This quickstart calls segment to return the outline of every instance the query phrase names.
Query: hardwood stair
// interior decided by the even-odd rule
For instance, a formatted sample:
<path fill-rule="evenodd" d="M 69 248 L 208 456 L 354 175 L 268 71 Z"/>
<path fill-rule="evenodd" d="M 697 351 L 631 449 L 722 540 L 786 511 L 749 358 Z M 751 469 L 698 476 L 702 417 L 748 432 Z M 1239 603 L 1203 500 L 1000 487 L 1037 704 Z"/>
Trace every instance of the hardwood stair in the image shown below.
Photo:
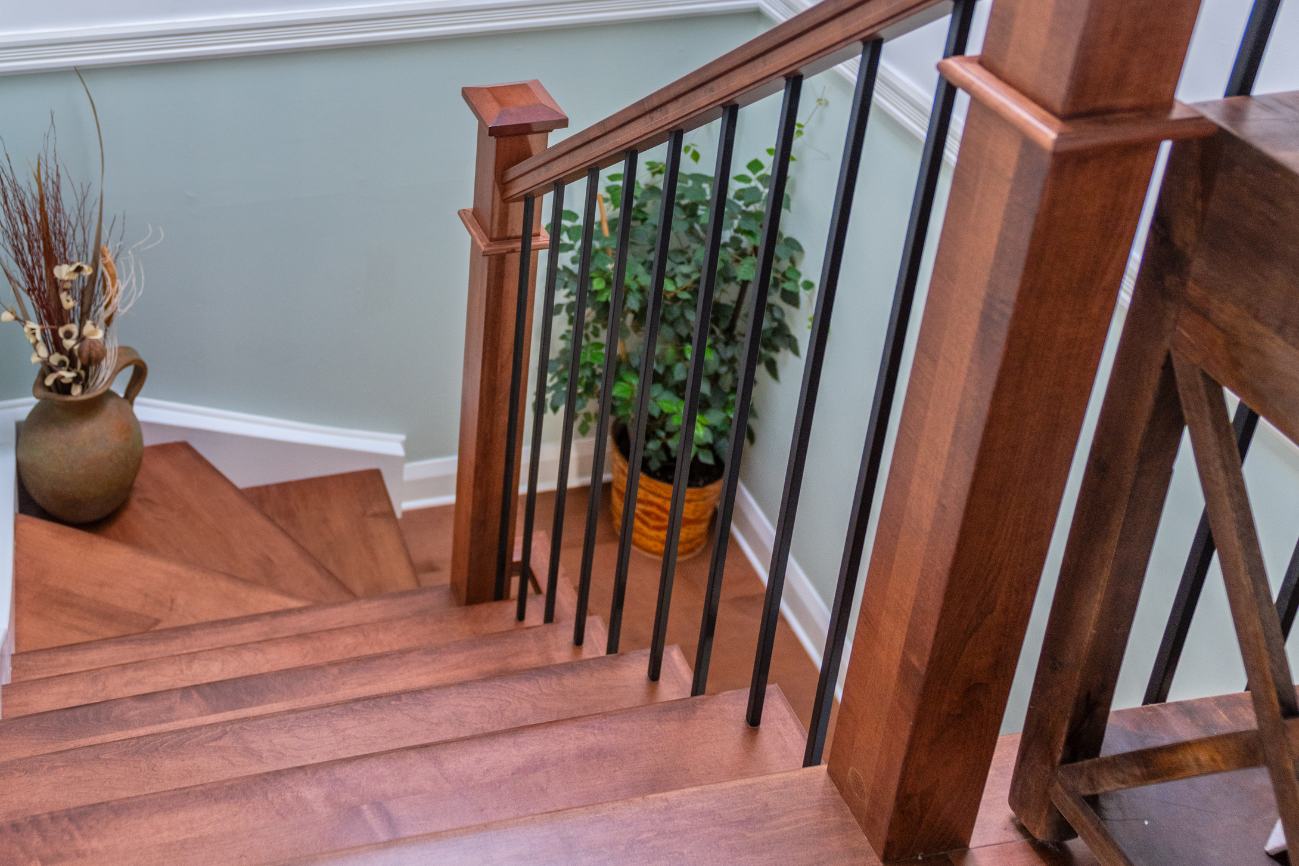
<path fill-rule="evenodd" d="M 540 602 L 521 623 L 511 600 L 460 607 L 436 568 L 417 575 L 377 473 L 356 473 L 239 491 L 187 445 L 148 448 L 141 485 L 121 513 L 94 526 L 71 530 L 26 514 L 19 518 L 18 652 L 13 658 L 13 680 L 0 691 L 0 863 L 125 864 L 324 862 L 596 862 L 595 851 L 636 821 L 660 820 L 663 829 L 648 847 L 609 847 L 599 861 L 681 860 L 702 852 L 754 862 L 825 862 L 824 854 L 860 859 L 866 843 L 821 768 L 800 771 L 805 732 L 778 689 L 771 687 L 761 728 L 746 725 L 744 691 L 691 698 L 691 672 L 679 648 L 669 646 L 658 683 L 647 680 L 648 651 L 604 655 L 605 626 L 588 616 L 584 645 L 573 645 L 574 592 L 560 580 L 554 623 L 543 623 Z M 779 802 L 781 819 L 759 829 L 751 819 Z M 822 835 L 817 846 L 799 848 L 808 831 Z"/>
<path fill-rule="evenodd" d="M 410 866 L 429 863 L 530 864 L 537 866 L 601 866 L 611 863 L 670 864 L 698 862 L 760 864 L 775 866 L 823 866 L 830 863 L 852 863 L 870 866 L 879 863 L 823 766 L 689 788 L 488 824 L 286 862 L 280 865 L 319 864 L 323 866 Z"/>
<path fill-rule="evenodd" d="M 406 748 L 38 815 L 0 824 L 0 850 L 12 851 L 20 861 L 145 865 L 149 864 L 265 862 L 334 850 L 347 844 L 385 842 L 397 838 L 798 768 L 801 760 L 805 733 L 777 687 L 771 687 L 763 726 L 751 729 L 744 720 L 746 691 L 669 702 L 519 728 L 443 743 Z"/>
<path fill-rule="evenodd" d="M 364 597 L 417 588 L 419 584 L 411 558 L 404 543 L 381 473 L 377 470 L 367 470 L 243 489 L 244 495 L 283 530 L 309 551 L 356 596 Z"/>

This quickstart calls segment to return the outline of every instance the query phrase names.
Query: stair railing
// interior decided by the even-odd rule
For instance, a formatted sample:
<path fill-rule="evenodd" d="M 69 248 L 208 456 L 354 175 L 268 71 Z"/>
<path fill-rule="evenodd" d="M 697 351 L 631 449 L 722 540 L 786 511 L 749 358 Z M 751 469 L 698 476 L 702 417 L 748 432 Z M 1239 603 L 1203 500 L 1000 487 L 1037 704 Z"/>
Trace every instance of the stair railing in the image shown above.
<path fill-rule="evenodd" d="M 510 569 L 518 568 L 518 618 L 526 618 L 530 582 L 545 587 L 544 622 L 555 619 L 584 329 L 571 338 L 548 552 L 534 570 L 545 380 L 550 360 L 559 255 L 548 256 L 520 545 L 514 542 L 537 251 L 560 234 L 567 185 L 585 177 L 573 321 L 586 318 L 599 171 L 622 163 L 622 208 L 629 208 L 639 157 L 650 147 L 667 144 L 616 564 L 607 651 L 619 650 L 635 504 L 684 133 L 719 120 L 717 161 L 669 512 L 648 673 L 655 680 L 661 671 L 722 224 L 737 118 L 743 106 L 780 91 L 781 105 L 753 290 L 746 295 L 748 321 L 695 663 L 693 694 L 705 692 L 767 299 L 804 77 L 854 57 L 860 59 L 785 476 L 751 682 L 747 721 L 760 724 L 804 467 L 882 46 L 890 39 L 947 15 L 948 28 L 853 499 L 806 750 L 806 764 L 821 762 L 889 429 L 897 431 L 829 764 L 830 773 L 882 858 L 901 859 L 961 847 L 968 842 L 1064 484 L 1158 146 L 1162 140 L 1207 134 L 1212 126 L 1172 100 L 1198 6 L 1197 0 L 1135 5 L 1128 0 L 1000 0 L 992 7 L 983 57 L 963 57 L 976 0 L 826 0 L 586 130 L 546 148 L 546 134 L 567 121 L 537 81 L 465 90 L 480 123 L 474 209 L 461 213 L 473 240 L 452 581 L 462 601 L 505 599 Z M 971 103 L 900 417 L 893 412 L 958 87 L 970 93 Z M 597 417 L 593 474 L 574 611 L 574 641 L 584 643 L 612 392 L 614 353 L 605 352 Z M 610 333 L 615 333 L 625 299 L 629 220 L 621 220 L 610 298 Z M 549 237 L 541 229 L 539 199 L 550 194 Z"/>

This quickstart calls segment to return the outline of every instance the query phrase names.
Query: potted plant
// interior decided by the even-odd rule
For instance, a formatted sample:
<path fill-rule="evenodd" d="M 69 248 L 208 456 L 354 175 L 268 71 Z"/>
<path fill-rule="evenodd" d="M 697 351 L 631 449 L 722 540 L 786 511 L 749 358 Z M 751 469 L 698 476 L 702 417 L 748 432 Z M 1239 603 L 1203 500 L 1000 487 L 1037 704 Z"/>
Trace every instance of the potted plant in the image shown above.
<path fill-rule="evenodd" d="M 663 162 L 650 162 L 635 183 L 634 201 L 625 210 L 621 198 L 621 174 L 610 174 L 599 201 L 601 218 L 594 235 L 583 347 L 579 365 L 577 430 L 584 436 L 595 427 L 605 352 L 611 348 L 618 356 L 611 401 L 613 489 L 609 504 L 616 525 L 620 522 L 628 465 L 628 428 L 635 410 L 652 263 L 665 169 Z M 679 551 L 683 558 L 703 548 L 720 493 L 748 324 L 746 299 L 753 288 L 773 150 L 750 160 L 729 184 L 713 311 L 708 336 Z M 651 399 L 633 531 L 633 545 L 652 554 L 662 553 L 682 416 L 683 403 L 713 185 L 711 173 L 682 170 L 679 176 L 665 278 L 661 327 L 654 355 Z M 801 349 L 792 325 L 804 296 L 815 287 L 799 270 L 804 248 L 796 239 L 782 233 L 778 238 L 760 345 L 760 365 L 774 379 L 778 378 L 778 359 L 786 352 L 798 355 Z M 579 214 L 566 210 L 556 253 L 563 255 L 557 275 L 556 311 L 567 320 L 555 355 L 549 360 L 549 406 L 557 412 L 564 404 L 576 307 L 577 273 L 574 253 L 582 237 Z M 620 219 L 632 220 L 625 286 L 624 312 L 616 335 L 606 334 Z M 683 155 L 697 165 L 701 155 L 697 145 L 686 144 Z M 752 425 L 745 434 L 754 440 Z"/>
<path fill-rule="evenodd" d="M 18 169 L 6 149 L 0 162 L 0 270 L 12 293 L 12 301 L 0 304 L 0 321 L 20 328 L 31 349 L 31 362 L 37 369 L 33 392 L 38 401 L 22 425 L 16 449 L 17 471 L 29 495 L 51 516 L 75 524 L 104 517 L 126 500 L 141 463 L 143 447 L 140 427 L 131 407 L 148 370 L 135 350 L 116 344 L 116 324 L 138 295 L 142 284 L 134 253 L 142 246 L 124 247 L 121 219 L 104 222 L 103 141 L 99 133 L 100 179 L 98 190 L 72 181 L 59 156 L 52 122 L 41 152 L 26 170 Z M 123 398 L 109 389 L 116 376 L 127 367 L 134 368 Z M 97 132 L 100 123 L 93 99 L 89 101 Z"/>

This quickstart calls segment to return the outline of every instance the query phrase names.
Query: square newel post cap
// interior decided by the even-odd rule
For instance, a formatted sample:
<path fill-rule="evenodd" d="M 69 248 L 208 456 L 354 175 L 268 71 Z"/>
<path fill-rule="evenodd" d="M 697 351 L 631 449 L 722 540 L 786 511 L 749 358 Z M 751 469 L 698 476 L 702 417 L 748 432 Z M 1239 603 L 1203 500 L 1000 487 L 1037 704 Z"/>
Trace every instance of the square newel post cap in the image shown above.
<path fill-rule="evenodd" d="M 567 127 L 569 119 L 538 80 L 482 86 L 468 86 L 461 89 L 466 102 L 491 137 L 505 137 L 543 133 Z"/>

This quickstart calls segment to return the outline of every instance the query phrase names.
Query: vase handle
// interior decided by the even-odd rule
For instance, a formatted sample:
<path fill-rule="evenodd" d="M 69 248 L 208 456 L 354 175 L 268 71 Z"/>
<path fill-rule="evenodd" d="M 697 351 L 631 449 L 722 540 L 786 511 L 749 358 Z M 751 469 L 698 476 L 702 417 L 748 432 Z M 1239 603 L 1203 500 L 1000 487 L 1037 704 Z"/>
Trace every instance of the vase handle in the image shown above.
<path fill-rule="evenodd" d="M 137 351 L 130 347 L 124 346 L 119 346 L 115 365 L 110 378 L 115 380 L 122 370 L 129 366 L 133 368 L 123 395 L 127 402 L 133 405 L 136 398 L 145 383 L 147 377 L 148 367 Z"/>

